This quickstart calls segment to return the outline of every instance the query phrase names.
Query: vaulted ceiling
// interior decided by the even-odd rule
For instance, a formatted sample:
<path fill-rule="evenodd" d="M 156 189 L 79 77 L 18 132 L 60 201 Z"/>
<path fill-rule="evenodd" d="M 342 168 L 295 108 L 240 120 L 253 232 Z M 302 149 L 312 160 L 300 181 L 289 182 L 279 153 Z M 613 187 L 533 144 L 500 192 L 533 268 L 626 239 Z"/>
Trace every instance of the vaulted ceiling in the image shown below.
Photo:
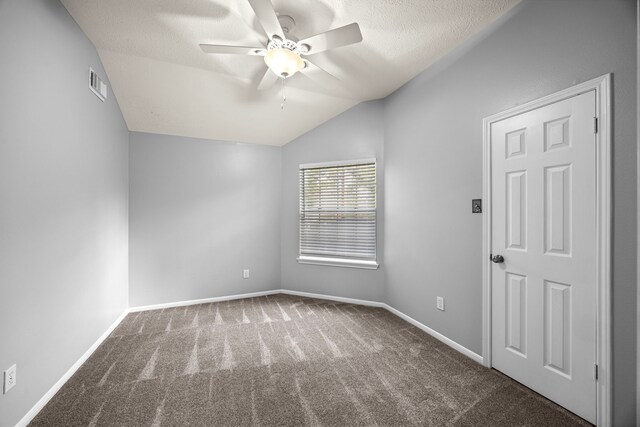
<path fill-rule="evenodd" d="M 363 42 L 310 56 L 312 61 L 338 78 L 334 84 L 321 83 L 299 73 L 286 80 L 285 89 L 287 101 L 281 110 L 282 85 L 278 84 L 266 91 L 258 91 L 257 86 L 266 68 L 262 56 L 206 55 L 199 47 L 200 43 L 254 46 L 266 45 L 267 38 L 247 0 L 62 0 L 64 5 L 97 48 L 128 126 L 130 130 L 164 134 L 274 145 L 282 145 L 362 101 L 382 98 L 388 95 L 515 5 L 519 0 L 272 0 L 276 12 L 294 17 L 296 24 L 290 35 L 300 39 L 354 22 L 360 24 Z"/>

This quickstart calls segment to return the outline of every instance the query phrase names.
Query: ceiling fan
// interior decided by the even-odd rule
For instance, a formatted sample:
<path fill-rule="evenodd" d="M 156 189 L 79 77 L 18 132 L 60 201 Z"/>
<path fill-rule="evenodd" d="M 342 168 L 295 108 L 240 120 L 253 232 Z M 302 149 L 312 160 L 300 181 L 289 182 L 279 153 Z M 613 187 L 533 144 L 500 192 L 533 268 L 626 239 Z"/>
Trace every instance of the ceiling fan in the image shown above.
<path fill-rule="evenodd" d="M 275 11 L 270 0 L 248 0 L 268 38 L 267 47 L 252 47 L 204 44 L 200 44 L 201 49 L 206 53 L 221 54 L 240 54 L 263 57 L 268 68 L 258 86 L 258 90 L 265 90 L 272 86 L 278 79 L 286 79 L 300 71 L 312 79 L 321 80 L 326 78 L 335 79 L 332 75 L 312 63 L 306 56 L 332 49 L 360 42 L 363 38 L 357 23 L 351 24 L 321 33 L 301 40 L 297 40 L 289 34 L 295 24 L 294 18 L 284 15 L 278 15 Z"/>

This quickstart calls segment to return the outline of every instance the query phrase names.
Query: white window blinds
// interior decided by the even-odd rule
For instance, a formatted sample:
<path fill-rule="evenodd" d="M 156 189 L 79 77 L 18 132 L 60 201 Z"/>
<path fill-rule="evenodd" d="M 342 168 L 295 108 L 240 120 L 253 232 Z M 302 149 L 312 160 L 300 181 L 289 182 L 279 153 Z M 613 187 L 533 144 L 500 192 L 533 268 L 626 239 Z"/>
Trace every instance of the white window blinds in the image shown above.
<path fill-rule="evenodd" d="M 376 257 L 376 164 L 374 159 L 360 162 L 346 162 L 339 164 L 301 165 L 299 174 L 300 184 L 300 199 L 299 203 L 300 253 L 301 258 L 310 257 L 333 258 L 337 260 L 352 260 L 375 261 Z"/>

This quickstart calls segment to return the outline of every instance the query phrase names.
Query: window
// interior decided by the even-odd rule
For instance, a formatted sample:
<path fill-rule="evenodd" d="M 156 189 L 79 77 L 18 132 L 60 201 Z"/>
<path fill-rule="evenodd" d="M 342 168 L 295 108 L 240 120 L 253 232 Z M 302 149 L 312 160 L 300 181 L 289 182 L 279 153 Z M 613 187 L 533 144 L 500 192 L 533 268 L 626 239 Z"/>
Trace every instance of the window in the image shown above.
<path fill-rule="evenodd" d="M 368 160 L 304 165 L 300 165 L 299 178 L 300 182 L 299 241 L 299 263 L 306 263 L 374 269 L 378 267 L 376 260 L 376 166 L 375 159 Z"/>

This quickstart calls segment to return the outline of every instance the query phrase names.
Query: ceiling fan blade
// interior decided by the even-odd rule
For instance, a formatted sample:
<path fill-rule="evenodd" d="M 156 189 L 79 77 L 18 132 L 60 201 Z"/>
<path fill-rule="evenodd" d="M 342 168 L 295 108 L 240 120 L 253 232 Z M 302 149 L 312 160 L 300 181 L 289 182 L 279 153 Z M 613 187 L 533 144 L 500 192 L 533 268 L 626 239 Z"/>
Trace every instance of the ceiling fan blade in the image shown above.
<path fill-rule="evenodd" d="M 285 39 L 284 33 L 278 20 L 277 15 L 270 0 L 248 0 L 268 38 L 271 40 L 275 34 L 281 39 Z"/>
<path fill-rule="evenodd" d="M 279 79 L 268 67 L 257 88 L 258 91 L 263 91 L 269 89 L 275 85 L 275 84 Z"/>
<path fill-rule="evenodd" d="M 331 85 L 335 85 L 340 80 L 330 73 L 309 61 L 310 60 L 305 59 L 305 68 L 301 72 L 306 76 L 320 83 Z"/>
<path fill-rule="evenodd" d="M 258 56 L 264 56 L 266 52 L 265 48 L 257 47 L 231 46 L 225 45 L 200 44 L 200 48 L 206 53 L 223 54 L 242 54 Z"/>
<path fill-rule="evenodd" d="M 307 45 L 309 48 L 305 55 L 312 55 L 326 50 L 357 43 L 363 40 L 358 23 L 353 23 L 348 25 L 331 30 L 299 41 L 297 45 Z"/>
<path fill-rule="evenodd" d="M 306 78 L 313 81 L 316 90 L 305 88 L 305 90 L 309 90 L 326 95 L 344 99 L 361 100 L 351 89 L 343 84 L 338 77 L 337 77 L 305 58 L 304 60 L 306 67 L 299 72 Z"/>

